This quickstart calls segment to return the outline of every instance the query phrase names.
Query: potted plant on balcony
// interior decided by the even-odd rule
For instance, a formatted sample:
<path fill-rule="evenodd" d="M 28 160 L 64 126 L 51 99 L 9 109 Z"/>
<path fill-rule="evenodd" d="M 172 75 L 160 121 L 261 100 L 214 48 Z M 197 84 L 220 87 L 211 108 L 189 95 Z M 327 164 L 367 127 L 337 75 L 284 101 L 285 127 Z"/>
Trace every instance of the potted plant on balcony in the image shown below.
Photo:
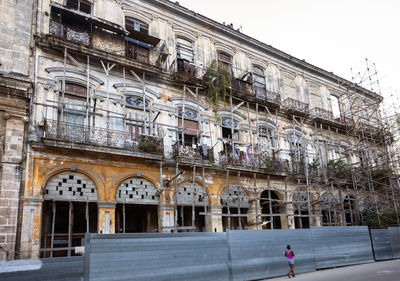
<path fill-rule="evenodd" d="M 272 171 L 274 167 L 274 163 L 273 159 L 269 156 L 268 155 L 264 157 L 263 162 L 265 168 L 268 172 Z"/>
<path fill-rule="evenodd" d="M 214 107 L 213 111 L 218 118 L 218 110 L 221 102 L 224 102 L 228 90 L 231 86 L 232 81 L 232 77 L 230 73 L 224 68 L 218 65 L 217 61 L 213 60 L 210 66 L 206 70 L 205 75 L 204 73 L 203 79 L 206 85 L 206 95 L 207 99 Z"/>
<path fill-rule="evenodd" d="M 144 138 L 139 142 L 138 147 L 139 149 L 145 152 L 153 152 L 157 150 L 157 145 L 149 139 L 148 138 Z"/>

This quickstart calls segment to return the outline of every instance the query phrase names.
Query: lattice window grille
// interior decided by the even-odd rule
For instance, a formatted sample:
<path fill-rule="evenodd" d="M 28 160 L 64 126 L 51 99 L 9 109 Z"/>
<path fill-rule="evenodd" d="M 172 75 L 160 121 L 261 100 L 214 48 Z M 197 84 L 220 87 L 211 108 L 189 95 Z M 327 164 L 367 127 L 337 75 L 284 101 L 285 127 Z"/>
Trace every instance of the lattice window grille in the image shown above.
<path fill-rule="evenodd" d="M 205 203 L 208 204 L 208 197 L 205 193 L 203 187 L 198 184 L 194 184 L 193 188 L 193 183 L 189 182 L 187 182 L 182 186 L 178 189 L 177 196 L 177 204 L 180 205 L 192 205 L 193 201 L 193 195 L 194 197 L 194 202 L 195 206 L 204 206 Z M 203 201 L 205 200 L 206 202 Z"/>
<path fill-rule="evenodd" d="M 249 208 L 250 206 L 249 202 L 249 198 L 247 194 L 243 189 L 236 187 L 232 187 L 224 190 L 221 196 L 221 205 L 224 207 L 233 207 L 238 208 L 239 206 L 239 201 L 240 203 L 240 208 Z"/>
<path fill-rule="evenodd" d="M 124 181 L 119 185 L 116 196 L 116 201 L 119 202 L 141 204 L 159 204 L 159 198 L 157 194 L 157 190 L 155 186 L 149 181 L 145 179 L 141 178 L 131 178 Z"/>
<path fill-rule="evenodd" d="M 81 201 L 98 201 L 98 195 L 97 190 L 95 184 L 91 179 L 84 175 L 79 173 L 69 172 L 64 172 L 57 175 L 50 179 L 46 186 L 44 193 L 44 199 L 62 200 Z"/>

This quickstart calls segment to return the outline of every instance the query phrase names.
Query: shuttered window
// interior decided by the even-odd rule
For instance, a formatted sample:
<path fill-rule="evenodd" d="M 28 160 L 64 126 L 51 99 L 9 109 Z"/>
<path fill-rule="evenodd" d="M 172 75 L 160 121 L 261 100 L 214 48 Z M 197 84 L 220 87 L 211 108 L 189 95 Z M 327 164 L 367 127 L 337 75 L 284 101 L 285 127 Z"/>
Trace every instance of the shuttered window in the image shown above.
<path fill-rule="evenodd" d="M 193 46 L 192 42 L 183 38 L 177 38 L 177 46 L 176 44 L 177 52 L 177 58 L 180 59 L 186 60 L 191 63 L 195 62 L 194 61 L 194 55 Z"/>

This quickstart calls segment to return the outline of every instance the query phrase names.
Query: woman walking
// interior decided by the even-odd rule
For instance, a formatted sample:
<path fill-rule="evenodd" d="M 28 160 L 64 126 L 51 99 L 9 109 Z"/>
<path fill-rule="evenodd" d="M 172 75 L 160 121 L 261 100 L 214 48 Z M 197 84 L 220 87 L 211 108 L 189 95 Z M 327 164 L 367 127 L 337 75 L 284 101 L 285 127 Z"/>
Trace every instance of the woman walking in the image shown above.
<path fill-rule="evenodd" d="M 288 276 L 290 279 L 290 273 L 292 273 L 292 276 L 295 277 L 294 270 L 294 254 L 293 250 L 292 250 L 290 245 L 287 245 L 287 249 L 284 254 L 287 259 L 289 265 L 289 269 Z"/>

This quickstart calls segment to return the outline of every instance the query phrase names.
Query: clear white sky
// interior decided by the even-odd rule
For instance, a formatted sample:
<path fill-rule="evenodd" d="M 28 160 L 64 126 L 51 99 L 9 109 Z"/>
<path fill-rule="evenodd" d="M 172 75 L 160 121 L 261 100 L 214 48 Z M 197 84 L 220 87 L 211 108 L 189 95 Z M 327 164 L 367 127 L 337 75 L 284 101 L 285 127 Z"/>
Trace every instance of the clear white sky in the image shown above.
<path fill-rule="evenodd" d="M 400 0 L 178 0 L 180 5 L 219 22 L 233 23 L 235 28 L 242 26 L 244 33 L 300 59 L 304 59 L 308 62 L 345 78 L 351 81 L 351 75 L 350 68 L 353 67 L 355 73 L 359 71 L 363 74 L 366 70 L 365 58 L 376 64 L 382 94 L 392 106 L 400 108 L 400 100 L 397 96 L 400 92 Z"/>

